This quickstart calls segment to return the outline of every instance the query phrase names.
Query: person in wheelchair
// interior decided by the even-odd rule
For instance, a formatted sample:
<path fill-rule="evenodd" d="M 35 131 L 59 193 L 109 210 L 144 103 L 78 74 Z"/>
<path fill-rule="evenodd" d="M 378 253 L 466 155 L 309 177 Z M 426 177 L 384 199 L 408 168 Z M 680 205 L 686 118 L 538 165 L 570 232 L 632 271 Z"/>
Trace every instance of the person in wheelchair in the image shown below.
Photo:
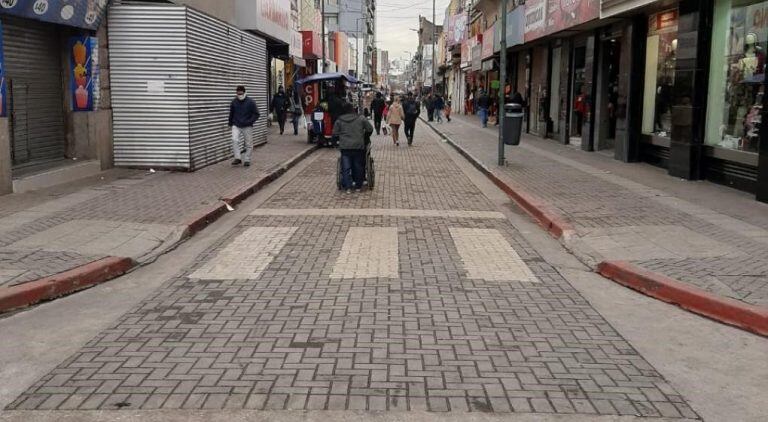
<path fill-rule="evenodd" d="M 350 103 L 345 103 L 343 107 L 343 114 L 338 117 L 333 128 L 333 135 L 338 137 L 341 157 L 341 179 L 342 188 L 349 194 L 353 188 L 357 191 L 361 191 L 365 177 L 365 164 L 367 145 L 370 141 L 370 137 L 374 130 L 369 121 L 355 112 L 354 106 Z"/>

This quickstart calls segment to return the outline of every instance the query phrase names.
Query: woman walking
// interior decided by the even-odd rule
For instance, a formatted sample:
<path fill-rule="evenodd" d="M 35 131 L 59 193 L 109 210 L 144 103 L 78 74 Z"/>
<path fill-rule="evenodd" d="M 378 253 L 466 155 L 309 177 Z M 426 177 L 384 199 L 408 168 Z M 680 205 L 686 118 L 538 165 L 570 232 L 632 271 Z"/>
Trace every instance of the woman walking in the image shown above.
<path fill-rule="evenodd" d="M 401 100 L 398 96 L 388 110 L 387 123 L 391 126 L 393 141 L 395 145 L 399 146 L 399 128 L 404 118 L 404 111 L 401 104 Z"/>

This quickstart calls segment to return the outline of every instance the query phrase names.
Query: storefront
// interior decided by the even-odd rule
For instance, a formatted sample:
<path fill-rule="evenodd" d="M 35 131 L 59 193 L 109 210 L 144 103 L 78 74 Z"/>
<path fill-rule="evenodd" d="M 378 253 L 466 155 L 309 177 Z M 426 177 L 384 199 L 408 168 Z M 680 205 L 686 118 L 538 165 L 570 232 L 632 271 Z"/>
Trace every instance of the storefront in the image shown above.
<path fill-rule="evenodd" d="M 102 97 L 99 56 L 106 53 L 106 48 L 99 43 L 99 36 L 105 36 L 105 30 L 98 31 L 106 6 L 97 4 L 70 4 L 53 0 L 35 9 L 25 2 L 5 2 L 0 9 L 0 121 L 0 194 L 25 191 L 24 180 L 54 169 L 61 173 L 52 183 L 71 180 L 67 174 L 75 159 L 83 164 L 79 170 L 83 174 L 92 174 L 111 166 L 109 106 L 108 85 Z"/>
<path fill-rule="evenodd" d="M 714 4 L 711 53 L 704 144 L 704 160 L 705 174 L 708 179 L 733 186 L 746 191 L 757 192 L 762 200 L 768 200 L 766 146 L 766 131 L 762 125 L 765 103 L 765 88 L 766 52 L 768 48 L 768 1 L 746 0 L 716 0 Z"/>
<path fill-rule="evenodd" d="M 262 37 L 246 32 L 194 9 L 182 5 L 114 5 L 109 12 L 109 34 L 114 130 L 114 145 L 115 163 L 119 166 L 195 170 L 231 157 L 231 132 L 226 124 L 235 86 L 243 85 L 264 116 L 268 101 L 267 73 L 268 69 L 266 41 Z M 265 142 L 267 134 L 266 120 L 262 118 L 253 126 L 254 143 Z M 146 25 L 147 20 L 156 24 L 151 26 Z"/>

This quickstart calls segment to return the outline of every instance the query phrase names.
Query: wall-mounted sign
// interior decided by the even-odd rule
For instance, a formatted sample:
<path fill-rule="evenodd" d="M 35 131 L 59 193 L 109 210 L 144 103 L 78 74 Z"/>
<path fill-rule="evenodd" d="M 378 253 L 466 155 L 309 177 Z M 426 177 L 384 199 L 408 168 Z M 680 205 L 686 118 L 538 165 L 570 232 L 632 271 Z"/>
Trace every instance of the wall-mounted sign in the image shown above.
<path fill-rule="evenodd" d="M 4 68 L 5 68 L 4 62 L 3 49 L 3 31 L 2 24 L 0 21 L 0 117 L 7 117 L 7 92 L 6 88 L 7 84 L 6 81 Z"/>
<path fill-rule="evenodd" d="M 14 15 L 36 20 L 94 30 L 98 28 L 108 4 L 108 0 L 0 0 L 0 14 Z"/>
<path fill-rule="evenodd" d="M 290 0 L 236 0 L 236 23 L 241 29 L 257 31 L 266 36 L 283 42 L 289 44 L 291 40 L 291 9 Z"/>
<path fill-rule="evenodd" d="M 526 42 L 551 34 L 573 27 L 598 18 L 600 14 L 600 0 L 529 0 L 525 5 L 526 20 L 525 25 L 525 38 Z"/>
<path fill-rule="evenodd" d="M 70 91 L 72 96 L 72 107 L 73 111 L 92 111 L 96 109 L 98 103 L 99 83 L 98 56 L 98 41 L 96 37 L 70 37 L 68 44 L 68 52 L 70 57 L 69 64 Z"/>
<path fill-rule="evenodd" d="M 467 15 L 464 11 L 460 13 L 452 16 L 448 19 L 448 29 L 446 35 L 446 45 L 449 47 L 462 43 L 466 39 L 467 29 Z"/>

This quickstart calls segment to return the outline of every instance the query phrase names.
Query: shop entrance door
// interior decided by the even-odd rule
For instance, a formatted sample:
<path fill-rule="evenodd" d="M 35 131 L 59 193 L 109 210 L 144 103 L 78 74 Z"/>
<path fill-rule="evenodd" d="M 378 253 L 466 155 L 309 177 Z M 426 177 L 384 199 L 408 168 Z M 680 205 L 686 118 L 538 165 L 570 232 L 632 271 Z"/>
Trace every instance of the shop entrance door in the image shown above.
<path fill-rule="evenodd" d="M 572 55 L 571 76 L 571 88 L 570 97 L 571 99 L 569 136 L 568 143 L 575 147 L 580 148 L 582 141 L 582 133 L 584 122 L 586 118 L 588 110 L 588 93 L 585 84 L 586 46 L 578 46 L 574 48 Z"/>
<path fill-rule="evenodd" d="M 598 120 L 599 128 L 595 150 L 611 154 L 615 147 L 617 127 L 617 121 L 619 86 L 619 78 L 620 56 L 621 43 L 619 39 L 613 38 L 602 43 L 602 51 L 600 72 L 601 72 L 597 106 L 599 110 Z"/>

